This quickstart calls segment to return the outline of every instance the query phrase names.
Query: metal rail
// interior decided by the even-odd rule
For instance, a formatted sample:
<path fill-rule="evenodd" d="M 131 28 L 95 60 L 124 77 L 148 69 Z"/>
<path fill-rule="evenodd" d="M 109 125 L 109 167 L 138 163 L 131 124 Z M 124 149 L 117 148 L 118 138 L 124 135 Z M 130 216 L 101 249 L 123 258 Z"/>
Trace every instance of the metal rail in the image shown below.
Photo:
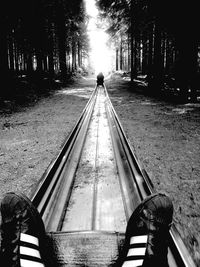
<path fill-rule="evenodd" d="M 62 148 L 59 154 L 49 167 L 34 191 L 32 198 L 33 203 L 38 209 L 44 221 L 47 231 L 59 232 L 64 230 L 63 225 L 70 200 L 71 195 L 74 189 L 74 182 L 79 166 L 84 147 L 90 126 L 94 117 L 95 109 L 100 109 L 96 113 L 96 121 L 93 121 L 95 129 L 97 132 L 97 140 L 95 144 L 96 153 L 100 153 L 102 137 L 98 134 L 98 130 L 103 124 L 108 123 L 109 133 L 111 137 L 113 149 L 115 165 L 117 170 L 117 181 L 114 176 L 114 182 L 118 181 L 126 220 L 127 221 L 138 204 L 147 196 L 155 192 L 155 190 L 148 175 L 142 165 L 137 158 L 125 134 L 121 124 L 109 98 L 105 85 L 102 87 L 96 87 L 78 121 Z M 194 267 L 195 265 L 184 244 L 175 226 L 173 224 L 170 233 L 170 240 L 168 258 L 170 267 L 180 266 L 189 267 Z M 96 205 L 97 197 L 99 176 L 104 176 L 99 171 L 101 165 L 95 157 L 95 172 L 93 182 L 92 220 L 91 229 L 80 229 L 83 230 L 101 230 L 101 220 L 95 219 L 99 216 L 103 216 Z M 100 121 L 100 116 L 106 117 L 106 121 Z M 104 194 L 108 194 L 106 190 Z"/>
<path fill-rule="evenodd" d="M 96 94 L 96 87 L 90 98 L 77 123 L 66 141 L 63 146 L 60 152 L 54 161 L 50 165 L 46 171 L 43 175 L 35 190 L 33 190 L 32 201 L 35 206 L 36 206 L 42 217 L 45 225 L 47 229 L 52 226 L 48 226 L 51 216 L 54 216 L 55 220 L 52 219 L 52 223 L 56 224 L 60 224 L 60 216 L 62 216 L 63 210 L 70 193 L 70 191 L 77 166 L 78 164 L 86 134 L 95 102 Z M 66 169 L 68 178 L 67 180 L 63 179 L 63 173 Z M 60 203 L 59 204 L 59 210 L 54 210 L 56 204 Z M 61 190 L 65 190 L 65 194 L 62 194 Z M 71 156 L 73 153 L 73 159 Z"/>

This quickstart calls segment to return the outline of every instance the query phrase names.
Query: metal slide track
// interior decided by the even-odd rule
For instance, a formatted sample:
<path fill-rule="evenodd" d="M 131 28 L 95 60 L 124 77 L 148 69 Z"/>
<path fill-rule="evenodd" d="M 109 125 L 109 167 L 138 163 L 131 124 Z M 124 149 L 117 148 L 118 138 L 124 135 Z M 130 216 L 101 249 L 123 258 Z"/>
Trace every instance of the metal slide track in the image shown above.
<path fill-rule="evenodd" d="M 119 120 L 110 100 L 105 86 L 96 86 L 89 100 L 78 121 L 57 157 L 44 174 L 35 191 L 31 199 L 43 218 L 46 230 L 55 242 L 58 253 L 58 260 L 62 266 L 108 266 L 116 260 L 119 248 L 123 245 L 124 235 L 127 222 L 133 211 L 144 198 L 155 191 L 149 177 L 134 153 L 127 139 Z M 174 225 L 173 224 L 170 233 L 170 241 L 168 257 L 170 267 L 180 266 L 189 267 L 194 267 L 195 265 Z"/>

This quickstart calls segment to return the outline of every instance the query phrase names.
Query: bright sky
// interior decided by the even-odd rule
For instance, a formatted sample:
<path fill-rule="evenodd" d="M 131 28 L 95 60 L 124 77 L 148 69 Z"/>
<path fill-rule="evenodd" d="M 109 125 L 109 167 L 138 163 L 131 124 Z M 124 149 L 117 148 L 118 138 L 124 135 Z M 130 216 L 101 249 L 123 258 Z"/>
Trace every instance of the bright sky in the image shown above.
<path fill-rule="evenodd" d="M 111 51 L 106 44 L 107 40 L 108 40 L 108 36 L 102 29 L 98 29 L 96 25 L 98 13 L 98 10 L 95 4 L 95 0 L 85 0 L 86 6 L 86 10 L 88 14 L 90 17 L 88 25 L 88 32 L 90 40 L 91 50 L 90 57 L 93 68 L 94 66 L 95 72 L 96 74 L 100 72 L 101 71 L 105 74 L 106 74 L 111 70 L 112 66 L 111 64 L 112 60 L 112 53 Z"/>
<path fill-rule="evenodd" d="M 98 15 L 98 11 L 95 5 L 95 0 L 85 0 L 86 4 L 86 10 L 88 14 L 88 15 L 96 17 Z"/>

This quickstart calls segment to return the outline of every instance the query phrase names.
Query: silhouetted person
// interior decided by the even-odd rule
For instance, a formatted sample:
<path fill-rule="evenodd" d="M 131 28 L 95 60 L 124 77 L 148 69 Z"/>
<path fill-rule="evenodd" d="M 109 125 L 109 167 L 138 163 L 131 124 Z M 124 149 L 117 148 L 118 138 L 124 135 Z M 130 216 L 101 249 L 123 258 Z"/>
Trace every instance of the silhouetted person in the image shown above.
<path fill-rule="evenodd" d="M 97 76 L 97 86 L 100 85 L 102 85 L 103 87 L 104 81 L 104 76 L 102 72 L 100 72 Z"/>

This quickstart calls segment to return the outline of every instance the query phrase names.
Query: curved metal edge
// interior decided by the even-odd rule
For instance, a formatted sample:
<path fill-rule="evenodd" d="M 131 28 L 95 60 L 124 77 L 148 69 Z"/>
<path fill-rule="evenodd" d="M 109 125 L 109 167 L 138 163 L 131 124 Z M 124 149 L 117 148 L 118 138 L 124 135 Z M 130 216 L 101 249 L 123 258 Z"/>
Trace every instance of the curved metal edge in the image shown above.
<path fill-rule="evenodd" d="M 124 147 L 127 147 L 127 157 L 134 162 L 134 165 L 136 165 L 138 173 L 141 175 L 145 182 L 148 187 L 147 192 L 148 190 L 150 195 L 151 194 L 155 192 L 155 189 L 153 184 L 142 163 L 138 158 L 136 154 L 133 149 L 132 144 L 131 146 L 130 142 L 125 133 L 121 123 L 109 97 L 106 87 L 107 86 L 104 86 L 107 97 L 110 104 L 111 109 L 113 114 L 113 116 L 116 122 L 116 124 L 118 128 L 118 132 L 121 138 L 122 144 L 123 142 Z"/>

